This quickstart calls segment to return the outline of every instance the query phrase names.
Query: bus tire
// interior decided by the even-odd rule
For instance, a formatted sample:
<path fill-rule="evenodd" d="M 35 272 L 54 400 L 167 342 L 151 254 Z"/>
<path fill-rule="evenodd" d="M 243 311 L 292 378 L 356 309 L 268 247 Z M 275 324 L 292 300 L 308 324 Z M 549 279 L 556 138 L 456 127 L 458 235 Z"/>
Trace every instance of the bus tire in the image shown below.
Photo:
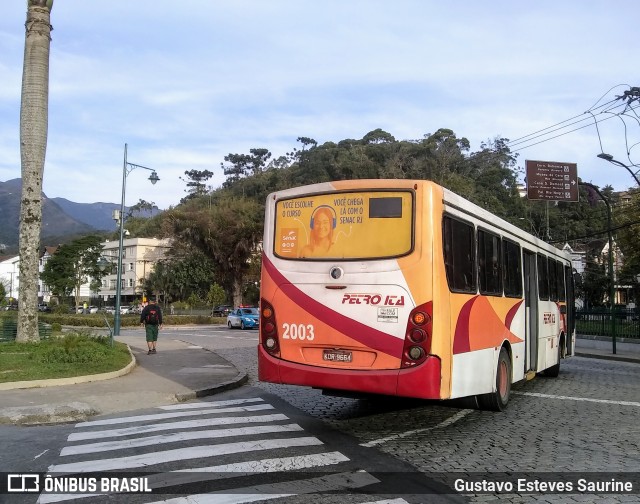
<path fill-rule="evenodd" d="M 478 405 L 482 410 L 497 411 L 503 411 L 507 406 L 510 396 L 512 377 L 512 368 L 510 356 L 506 348 L 502 347 L 499 354 L 496 373 L 496 388 L 495 392 L 490 393 L 477 396 Z"/>
<path fill-rule="evenodd" d="M 545 376 L 555 378 L 559 376 L 560 368 L 560 364 L 563 354 L 564 341 L 562 337 L 558 345 L 558 350 L 557 354 L 558 360 L 557 364 L 550 367 L 545 370 L 544 373 Z"/>

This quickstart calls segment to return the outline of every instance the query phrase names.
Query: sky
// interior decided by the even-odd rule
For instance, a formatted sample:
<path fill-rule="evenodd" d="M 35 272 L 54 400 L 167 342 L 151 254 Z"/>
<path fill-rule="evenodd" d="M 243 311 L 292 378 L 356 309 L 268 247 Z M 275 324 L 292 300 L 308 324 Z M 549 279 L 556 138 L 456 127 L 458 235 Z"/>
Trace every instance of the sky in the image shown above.
<path fill-rule="evenodd" d="M 185 196 L 187 170 L 211 170 L 215 175 L 207 182 L 215 189 L 226 179 L 220 165 L 229 153 L 248 153 L 251 148 L 267 148 L 275 159 L 298 146 L 297 137 L 311 137 L 319 143 L 360 138 L 379 127 L 399 140 L 417 140 L 444 127 L 469 140 L 474 152 L 482 143 L 498 137 L 508 138 L 522 168 L 526 159 L 578 163 L 578 175 L 585 181 L 623 191 L 635 183 L 628 171 L 595 157 L 603 151 L 628 165 L 640 162 L 640 123 L 633 110 L 621 117 L 601 107 L 640 82 L 637 58 L 637 26 L 640 4 L 637 0 L 540 0 L 533 2 L 504 0 L 200 0 L 55 0 L 51 18 L 49 125 L 43 188 L 46 195 L 82 203 L 101 202 L 121 203 L 125 143 L 128 162 L 155 169 L 161 180 L 152 187 L 147 170 L 133 169 L 126 178 L 126 205 L 145 199 L 166 210 Z M 20 177 L 19 123 L 26 0 L 2 0 L 0 4 L 0 182 Z M 542 137 L 526 137 L 544 129 Z"/>

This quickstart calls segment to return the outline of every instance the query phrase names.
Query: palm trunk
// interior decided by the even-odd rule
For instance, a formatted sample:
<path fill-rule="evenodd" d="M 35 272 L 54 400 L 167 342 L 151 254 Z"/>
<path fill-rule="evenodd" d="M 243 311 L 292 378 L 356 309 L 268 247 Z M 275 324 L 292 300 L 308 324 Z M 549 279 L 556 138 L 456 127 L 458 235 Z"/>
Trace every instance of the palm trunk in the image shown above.
<path fill-rule="evenodd" d="M 38 285 L 38 265 L 42 219 L 42 183 L 47 140 L 48 110 L 49 56 L 51 26 L 49 1 L 41 0 L 29 0 L 26 25 L 20 124 L 20 137 L 22 180 L 22 191 L 19 232 L 20 275 L 17 341 L 23 342 L 39 340 L 37 303 Z"/>

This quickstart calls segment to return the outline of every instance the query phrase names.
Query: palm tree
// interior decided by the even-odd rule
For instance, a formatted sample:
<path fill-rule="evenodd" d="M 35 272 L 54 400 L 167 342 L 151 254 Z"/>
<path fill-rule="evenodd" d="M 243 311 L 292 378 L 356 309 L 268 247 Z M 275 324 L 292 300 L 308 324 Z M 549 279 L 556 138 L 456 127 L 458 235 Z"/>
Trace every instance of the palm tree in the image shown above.
<path fill-rule="evenodd" d="M 42 183 L 47 140 L 50 33 L 52 29 L 50 22 L 50 14 L 54 0 L 28 0 L 23 71 L 20 124 L 20 139 L 22 182 L 22 191 L 19 233 L 20 275 L 17 341 L 25 342 L 39 339 L 37 306 L 39 243 L 42 221 Z"/>

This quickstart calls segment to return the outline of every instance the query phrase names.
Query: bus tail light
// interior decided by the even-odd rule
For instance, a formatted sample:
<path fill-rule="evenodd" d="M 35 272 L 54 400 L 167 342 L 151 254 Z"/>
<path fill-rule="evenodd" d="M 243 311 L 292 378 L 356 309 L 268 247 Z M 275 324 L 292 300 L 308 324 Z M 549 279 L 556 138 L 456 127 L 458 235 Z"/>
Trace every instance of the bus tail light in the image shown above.
<path fill-rule="evenodd" d="M 432 334 L 432 301 L 419 306 L 412 310 L 407 325 L 401 364 L 401 368 L 409 368 L 420 364 L 425 361 L 430 350 Z"/>
<path fill-rule="evenodd" d="M 261 299 L 260 306 L 260 336 L 261 342 L 265 350 L 271 355 L 275 357 L 280 357 L 279 341 L 278 336 L 274 309 L 270 304 L 263 299 Z"/>

